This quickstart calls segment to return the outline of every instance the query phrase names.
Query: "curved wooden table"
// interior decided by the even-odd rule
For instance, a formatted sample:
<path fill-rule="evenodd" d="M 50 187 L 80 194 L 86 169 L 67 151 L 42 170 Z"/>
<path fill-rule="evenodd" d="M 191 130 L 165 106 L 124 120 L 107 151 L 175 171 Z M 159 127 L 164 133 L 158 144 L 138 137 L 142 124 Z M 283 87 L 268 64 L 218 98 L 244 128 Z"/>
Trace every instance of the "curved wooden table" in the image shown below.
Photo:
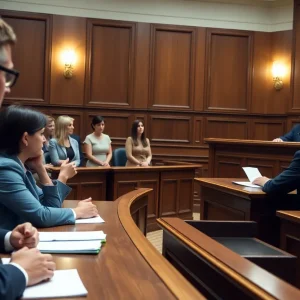
<path fill-rule="evenodd" d="M 88 291 L 87 297 L 75 298 L 73 299 L 205 299 L 150 243 L 135 224 L 131 216 L 130 210 L 135 205 L 135 213 L 141 200 L 141 208 L 151 190 L 146 188 L 133 191 L 122 196 L 115 201 L 95 201 L 101 216 L 105 221 L 105 223 L 99 224 L 82 224 L 62 226 L 44 229 L 40 231 L 78 231 L 103 230 L 107 235 L 107 241 L 98 255 L 71 255 L 53 254 L 58 269 L 69 269 L 76 268 L 84 284 Z M 63 207 L 75 207 L 78 201 L 72 200 L 66 200 Z"/>

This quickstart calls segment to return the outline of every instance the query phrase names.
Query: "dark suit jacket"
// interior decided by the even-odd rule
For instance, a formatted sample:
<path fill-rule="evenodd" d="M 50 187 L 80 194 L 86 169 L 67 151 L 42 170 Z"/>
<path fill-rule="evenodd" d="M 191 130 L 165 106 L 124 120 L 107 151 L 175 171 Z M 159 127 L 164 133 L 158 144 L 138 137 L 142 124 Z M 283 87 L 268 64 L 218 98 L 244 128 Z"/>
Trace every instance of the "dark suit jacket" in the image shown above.
<path fill-rule="evenodd" d="M 294 157 L 289 167 L 279 175 L 265 183 L 265 184 L 262 190 L 267 193 L 276 193 L 285 194 L 290 192 L 296 189 L 300 191 L 300 150 L 294 154 Z"/>
<path fill-rule="evenodd" d="M 284 141 L 291 142 L 300 142 L 300 124 L 296 125 L 295 125 L 290 132 L 289 132 L 283 136 L 279 137 Z"/>
<path fill-rule="evenodd" d="M 7 264 L 9 265 L 0 265 L 0 300 L 13 300 L 17 299 L 21 297 L 26 287 L 26 283 L 24 275 L 18 268 L 13 265 Z M 7 232 L 6 230 L 0 229 L 0 252 L 4 252 L 4 239 Z"/>

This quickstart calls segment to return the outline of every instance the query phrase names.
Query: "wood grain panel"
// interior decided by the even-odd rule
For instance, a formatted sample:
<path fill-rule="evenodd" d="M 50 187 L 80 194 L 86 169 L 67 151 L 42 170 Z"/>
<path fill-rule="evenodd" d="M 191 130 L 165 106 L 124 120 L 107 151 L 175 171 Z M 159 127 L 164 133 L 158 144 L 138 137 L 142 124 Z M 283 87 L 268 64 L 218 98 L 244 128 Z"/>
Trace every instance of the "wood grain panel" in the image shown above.
<path fill-rule="evenodd" d="M 297 117 L 291 117 L 293 118 L 288 118 L 287 123 L 286 129 L 285 133 L 291 130 L 295 125 L 300 124 L 300 117 L 296 118 Z"/>
<path fill-rule="evenodd" d="M 203 118 L 199 117 L 195 117 L 194 120 L 194 139 L 193 137 L 194 144 L 198 145 L 203 143 Z"/>
<path fill-rule="evenodd" d="M 292 74 L 293 90 L 293 96 L 292 101 L 291 110 L 296 110 L 294 111 L 300 110 L 300 87 L 298 83 L 299 83 L 300 77 L 300 40 L 299 35 L 300 37 L 300 1 L 298 0 L 294 0 L 294 16 L 293 21 L 294 19 L 293 30 L 293 70 Z"/>
<path fill-rule="evenodd" d="M 156 115 L 158 116 L 150 115 L 150 122 L 149 127 L 151 140 L 155 142 L 166 143 L 191 143 L 191 135 L 192 131 L 191 124 L 191 117 L 173 116 L 162 116 Z M 176 122 L 173 121 L 176 120 Z"/>
<path fill-rule="evenodd" d="M 161 182 L 162 182 L 161 187 L 160 195 L 160 200 L 159 215 L 162 216 L 175 216 L 176 214 L 177 209 L 176 204 L 178 201 L 178 193 L 177 195 L 178 187 L 178 181 L 175 179 L 162 179 Z M 170 199 L 176 199 L 176 201 L 170 201 Z"/>
<path fill-rule="evenodd" d="M 122 142 L 125 147 L 125 142 L 127 137 L 130 136 L 131 124 L 131 119 L 130 114 L 114 113 L 115 114 L 104 112 L 104 113 L 99 111 L 99 113 L 95 112 L 86 114 L 85 117 L 85 131 L 86 135 L 91 133 L 92 131 L 91 125 L 90 125 L 93 117 L 99 115 L 103 117 L 105 121 L 105 129 L 104 133 L 109 135 L 112 140 Z"/>
<path fill-rule="evenodd" d="M 150 24 L 144 23 L 137 23 L 136 42 L 135 67 L 134 85 L 134 89 L 133 106 L 136 108 L 144 108 L 144 109 L 148 107 L 149 95 L 149 87 L 150 49 Z"/>
<path fill-rule="evenodd" d="M 214 174 L 216 174 L 216 177 L 221 178 L 242 178 L 246 177 L 243 171 L 242 166 L 244 166 L 243 161 L 244 160 L 238 157 L 234 157 L 229 155 L 224 155 L 220 154 L 216 156 L 215 161 L 215 167 Z"/>
<path fill-rule="evenodd" d="M 18 41 L 13 50 L 13 56 L 14 66 L 20 73 L 18 81 L 10 93 L 6 95 L 5 99 L 9 102 L 18 101 L 28 104 L 34 104 L 38 103 L 43 104 L 48 103 L 49 99 L 50 60 L 51 41 L 50 36 L 51 18 L 49 15 L 45 14 L 19 13 L 19 12 L 0 11 L 0 13 L 5 21 L 12 26 L 17 36 Z"/>
<path fill-rule="evenodd" d="M 86 92 L 86 101 L 87 105 L 107 106 L 132 106 L 133 85 L 135 32 L 135 23 L 116 21 L 92 20 L 87 20 L 88 36 L 88 45 L 87 56 L 88 62 L 86 72 L 87 77 Z"/>
<path fill-rule="evenodd" d="M 152 34 L 151 73 L 150 96 L 150 107 L 161 108 L 193 109 L 194 87 L 194 76 L 195 60 L 194 56 L 195 50 L 195 28 L 192 27 L 174 26 L 152 25 Z"/>
<path fill-rule="evenodd" d="M 85 64 L 86 48 L 86 18 L 53 15 L 52 42 L 51 79 L 50 102 L 52 104 L 73 105 L 71 106 L 79 105 L 83 105 L 84 95 Z M 63 76 L 64 64 L 62 60 L 62 52 L 66 50 L 74 50 L 76 56 L 76 60 L 74 64 L 74 69 L 73 78 L 67 79 Z"/>
<path fill-rule="evenodd" d="M 206 43 L 207 58 L 206 63 L 206 109 L 211 110 L 248 111 L 250 102 L 251 92 L 252 53 L 253 42 L 252 33 L 245 31 L 222 30 L 212 29 L 207 30 Z"/>
<path fill-rule="evenodd" d="M 82 199 L 86 199 L 90 197 L 93 199 L 98 200 L 106 200 L 106 186 L 103 186 L 107 183 L 105 182 L 82 182 L 81 187 L 81 195 Z M 100 194 L 101 195 L 100 199 L 99 198 Z"/>
<path fill-rule="evenodd" d="M 192 201 L 188 202 L 185 200 L 186 196 L 190 194 L 190 191 L 193 191 L 194 181 L 194 179 L 182 179 L 179 181 L 178 206 L 178 210 L 177 208 L 178 214 L 189 213 L 191 213 L 191 209 L 193 206 L 193 199 L 191 196 L 190 200 Z"/>
<path fill-rule="evenodd" d="M 204 130 L 204 138 L 217 138 L 240 139 L 247 139 L 248 135 L 248 122 L 246 119 L 245 121 L 237 119 L 222 118 L 218 118 L 208 117 L 206 119 Z"/>
<path fill-rule="evenodd" d="M 277 120 L 268 120 L 263 119 L 259 120 L 251 120 L 250 124 L 250 134 L 249 138 L 251 139 L 258 140 L 266 140 L 266 141 L 275 139 L 276 138 L 285 134 L 285 124 L 286 123 L 281 120 L 275 121 Z"/>
<path fill-rule="evenodd" d="M 205 70 L 205 47 L 202 45 L 205 45 L 206 35 L 206 29 L 204 28 L 198 27 L 196 33 L 197 36 L 196 41 L 195 68 L 195 91 L 194 110 L 199 111 L 203 111 L 204 109 L 204 92 Z"/>

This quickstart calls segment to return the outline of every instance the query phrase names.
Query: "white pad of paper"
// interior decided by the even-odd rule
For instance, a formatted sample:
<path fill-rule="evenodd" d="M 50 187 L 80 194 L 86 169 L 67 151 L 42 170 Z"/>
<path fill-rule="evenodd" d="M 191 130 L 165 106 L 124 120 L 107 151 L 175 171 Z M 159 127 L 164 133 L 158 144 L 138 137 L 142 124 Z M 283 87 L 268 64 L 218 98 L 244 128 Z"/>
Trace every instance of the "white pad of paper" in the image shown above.
<path fill-rule="evenodd" d="M 2 263 L 4 264 L 8 264 L 10 262 L 11 258 L 10 257 L 8 258 L 2 258 Z"/>
<path fill-rule="evenodd" d="M 46 253 L 99 253 L 101 247 L 101 243 L 100 239 L 95 241 L 71 241 L 39 242 L 40 243 L 36 246 L 41 252 Z"/>
<path fill-rule="evenodd" d="M 233 181 L 233 183 L 244 186 L 249 187 L 257 188 L 261 188 L 261 186 L 253 184 L 249 182 L 241 182 Z"/>
<path fill-rule="evenodd" d="M 85 224 L 100 223 L 104 223 L 105 221 L 99 216 L 96 217 L 84 219 L 78 219 L 74 222 L 77 224 Z"/>
<path fill-rule="evenodd" d="M 99 240 L 106 240 L 106 233 L 105 235 L 103 231 L 82 231 L 78 232 L 39 232 L 39 238 L 40 242 L 53 241 L 78 241 Z"/>
<path fill-rule="evenodd" d="M 67 297 L 82 296 L 86 296 L 88 292 L 82 282 L 76 269 L 72 269 L 68 270 L 58 270 L 54 271 L 54 275 L 51 280 L 47 281 L 48 282 L 43 282 L 34 286 L 28 287 L 24 291 L 22 299 L 33 299 L 52 298 Z"/>
<path fill-rule="evenodd" d="M 251 183 L 257 178 L 262 176 L 258 169 L 257 168 L 249 167 L 243 167 L 243 169 L 246 174 L 248 178 Z"/>

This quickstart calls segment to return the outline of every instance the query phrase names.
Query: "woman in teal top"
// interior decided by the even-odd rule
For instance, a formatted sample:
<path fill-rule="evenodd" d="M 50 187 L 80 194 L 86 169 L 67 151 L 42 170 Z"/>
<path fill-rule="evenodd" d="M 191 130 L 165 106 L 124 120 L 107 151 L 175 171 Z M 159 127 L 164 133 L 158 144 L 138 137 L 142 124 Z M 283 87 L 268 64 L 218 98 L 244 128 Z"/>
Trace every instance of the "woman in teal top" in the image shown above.
<path fill-rule="evenodd" d="M 67 179 L 73 177 L 76 173 L 76 169 L 74 163 L 70 163 L 64 162 L 61 166 L 61 170 L 57 180 L 51 181 L 43 163 L 42 150 L 44 139 L 43 133 L 46 122 L 46 117 L 41 113 L 33 110 L 18 106 L 11 106 L 0 112 L 0 141 L 5 141 L 0 144 L 0 228 L 12 229 L 17 225 L 26 222 L 30 222 L 37 227 L 48 227 L 66 224 L 75 224 L 75 219 L 92 217 L 98 214 L 96 206 L 91 203 L 90 199 L 80 201 L 77 207 L 73 209 L 67 208 L 62 208 L 62 202 L 71 190 L 66 184 Z M 31 170 L 37 173 L 41 185 L 41 189 L 37 186 L 31 172 Z"/>
<path fill-rule="evenodd" d="M 88 159 L 86 166 L 89 167 L 100 167 L 98 166 L 110 167 L 109 163 L 112 157 L 112 152 L 111 141 L 109 136 L 103 133 L 105 126 L 104 119 L 100 116 L 95 116 L 92 121 L 91 126 L 94 131 L 93 133 L 89 134 L 86 138 L 84 142 L 85 152 Z"/>

